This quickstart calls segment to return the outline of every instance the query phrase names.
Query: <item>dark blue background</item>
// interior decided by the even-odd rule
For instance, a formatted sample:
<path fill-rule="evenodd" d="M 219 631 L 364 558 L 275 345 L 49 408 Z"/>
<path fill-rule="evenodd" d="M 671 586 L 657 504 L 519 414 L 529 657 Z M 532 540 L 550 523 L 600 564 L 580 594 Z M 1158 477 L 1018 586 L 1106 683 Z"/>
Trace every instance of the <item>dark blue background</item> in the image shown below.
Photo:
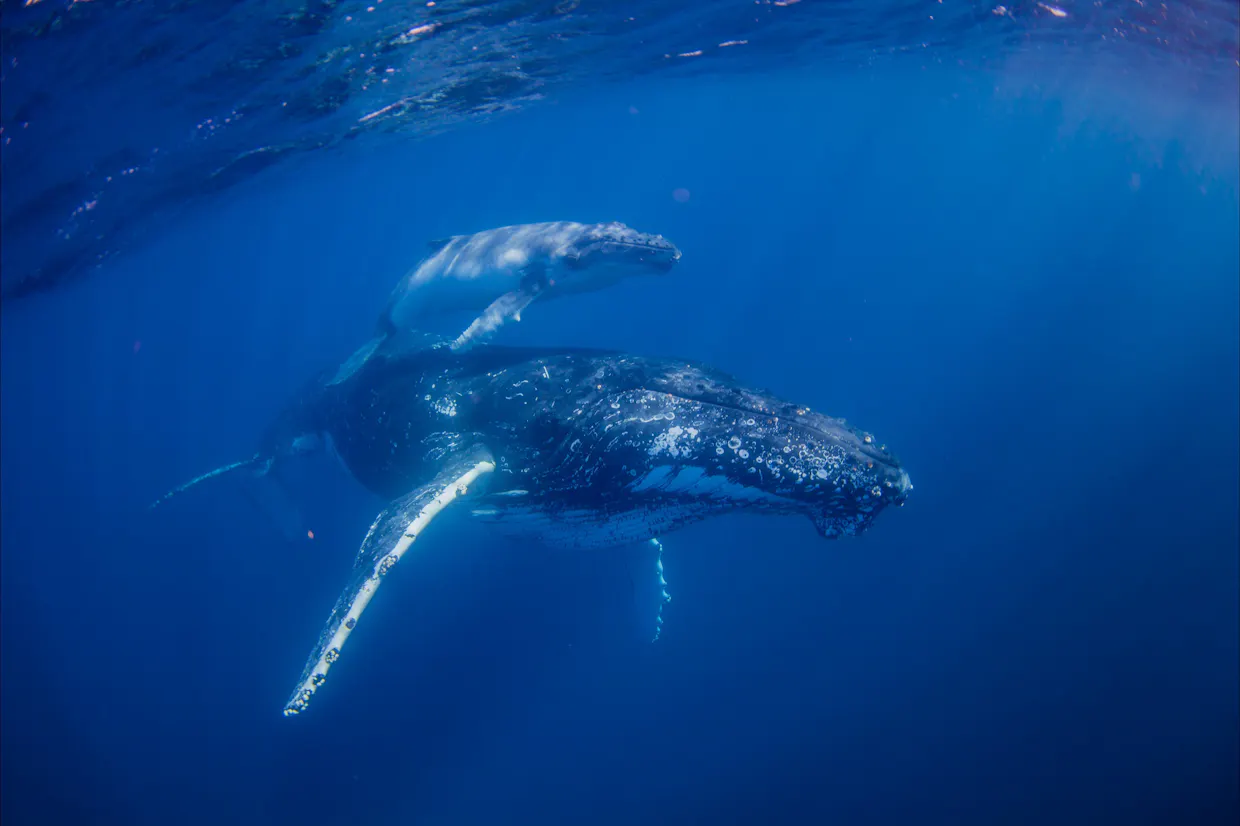
<path fill-rule="evenodd" d="M 1169 126 L 1139 109 L 1083 121 L 1065 100 L 995 93 L 989 78 L 940 71 L 915 78 L 772 77 L 761 81 L 628 85 L 383 151 L 294 162 L 201 207 L 190 221 L 87 281 L 6 309 L 3 322 L 3 815 L 6 824 L 767 823 L 1232 823 L 1238 810 L 1237 607 L 1240 220 L 1234 150 L 1202 151 L 1210 119 Z M 665 537 L 671 602 L 663 640 L 649 645 L 653 607 L 647 550 L 578 555 L 500 541 L 476 526 L 443 524 L 403 563 L 308 714 L 287 720 L 279 712 L 379 503 L 324 460 L 309 462 L 292 483 L 315 538 L 287 542 L 236 485 L 208 485 L 150 515 L 143 506 L 175 483 L 253 452 L 260 430 L 311 372 L 341 359 L 366 337 L 387 293 L 432 238 L 505 224 L 553 219 L 618 220 L 672 237 L 685 252 L 676 276 L 531 309 L 503 341 L 615 347 L 698 359 L 874 432 L 901 457 L 917 487 L 907 507 L 883 514 L 864 538 L 823 543 L 807 521 L 730 516 Z"/>

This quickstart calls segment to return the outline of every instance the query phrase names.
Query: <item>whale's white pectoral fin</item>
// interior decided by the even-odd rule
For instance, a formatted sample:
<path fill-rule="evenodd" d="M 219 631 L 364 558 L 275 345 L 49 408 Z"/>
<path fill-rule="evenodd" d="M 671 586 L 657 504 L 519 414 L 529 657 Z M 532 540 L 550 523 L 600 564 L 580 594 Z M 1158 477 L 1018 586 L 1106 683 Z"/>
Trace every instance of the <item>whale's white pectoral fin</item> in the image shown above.
<path fill-rule="evenodd" d="M 665 604 L 671 601 L 671 596 L 667 589 L 668 584 L 664 576 L 663 554 L 664 550 L 662 543 L 658 538 L 652 538 L 650 541 L 657 550 L 656 566 L 657 582 L 660 588 L 660 598 L 656 621 L 655 634 L 651 642 L 657 641 L 660 637 L 663 625 L 663 608 Z"/>
<path fill-rule="evenodd" d="M 510 319 L 519 321 L 521 312 L 538 296 L 540 290 L 524 286 L 501 296 L 491 303 L 450 346 L 455 351 L 464 351 L 483 341 Z"/>
<path fill-rule="evenodd" d="M 357 554 L 348 584 L 338 600 L 283 712 L 287 717 L 305 710 L 311 697 L 322 684 L 365 608 L 376 593 L 382 579 L 436 517 L 459 497 L 466 494 L 475 481 L 494 470 L 495 463 L 489 452 L 477 447 L 447 464 L 432 481 L 389 505 L 373 523 Z"/>
<path fill-rule="evenodd" d="M 452 350 L 460 352 L 467 350 L 486 339 L 510 319 L 519 322 L 521 312 L 542 293 L 549 282 L 545 266 L 538 264 L 531 264 L 525 271 L 519 287 L 495 299 L 450 346 Z"/>

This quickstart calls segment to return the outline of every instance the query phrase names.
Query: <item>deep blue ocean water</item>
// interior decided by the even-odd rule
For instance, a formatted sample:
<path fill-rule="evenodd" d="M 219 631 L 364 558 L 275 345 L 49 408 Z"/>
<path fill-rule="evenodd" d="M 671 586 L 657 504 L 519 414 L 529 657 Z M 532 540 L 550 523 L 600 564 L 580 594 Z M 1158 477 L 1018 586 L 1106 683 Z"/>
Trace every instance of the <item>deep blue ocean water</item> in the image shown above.
<path fill-rule="evenodd" d="M 1099 824 L 1232 824 L 1240 813 L 1240 185 L 1235 65 L 1226 49 L 1164 61 L 1143 41 L 1121 57 L 1048 36 L 1023 51 L 961 27 L 930 60 L 915 51 L 922 32 L 896 32 L 880 60 L 814 60 L 820 40 L 791 38 L 791 23 L 753 64 L 706 72 L 658 71 L 581 48 L 568 78 L 501 116 L 470 115 L 427 131 L 306 148 L 165 213 L 137 195 L 114 208 L 143 226 L 103 262 L 38 290 L 13 290 L 0 311 L 0 679 L 0 814 L 6 824 Z M 286 720 L 279 711 L 381 503 L 323 458 L 305 462 L 291 487 L 313 537 L 286 538 L 237 485 L 207 485 L 152 513 L 144 507 L 163 491 L 214 466 L 251 455 L 262 429 L 309 375 L 346 357 L 368 334 L 394 283 L 437 237 L 519 222 L 622 220 L 669 236 L 685 253 L 673 277 L 535 306 L 502 342 L 611 348 L 695 359 L 874 432 L 897 453 L 916 485 L 906 507 L 883 512 L 865 536 L 824 542 L 807 521 L 734 514 L 665 536 L 670 602 L 661 639 L 650 643 L 656 596 L 647 552 L 570 553 L 501 540 L 476 525 L 447 523 L 406 557 L 308 713 Z M 6 270 L 58 254 L 10 205 L 75 168 L 60 155 L 30 167 L 28 150 L 4 156 Z M 125 86 L 126 120 L 80 125 L 78 144 L 142 143 L 129 128 L 146 110 Z M 148 186 L 172 199 L 195 185 L 189 161 Z M 689 40 L 684 19 L 670 16 L 648 39 Z M 1200 27 L 1229 48 L 1236 13 Z M 27 63 L 56 37 L 10 39 Z M 73 109 L 52 85 L 39 105 Z M 170 116 L 150 99 L 151 135 Z M 727 42 L 699 20 L 700 40 Z"/>

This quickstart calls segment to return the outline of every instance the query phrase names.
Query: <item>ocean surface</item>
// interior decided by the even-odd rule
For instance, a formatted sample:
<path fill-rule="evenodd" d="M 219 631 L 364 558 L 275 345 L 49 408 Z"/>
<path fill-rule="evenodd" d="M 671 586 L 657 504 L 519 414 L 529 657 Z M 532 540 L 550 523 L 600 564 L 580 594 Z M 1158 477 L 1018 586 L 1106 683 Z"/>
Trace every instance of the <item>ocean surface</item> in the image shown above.
<path fill-rule="evenodd" d="M 1240 814 L 1240 15 L 1235 1 L 1016 2 L 761 0 L 702 2 L 146 2 L 2 0 L 0 29 L 0 820 L 18 824 L 616 824 L 1234 824 Z M 438 237 L 544 220 L 618 221 L 669 237 L 684 253 L 672 276 L 533 306 L 496 343 L 609 348 L 696 360 L 877 434 L 908 470 L 916 490 L 862 536 L 824 541 L 807 520 L 735 513 L 663 536 L 670 602 L 652 644 L 658 593 L 649 549 L 572 553 L 499 538 L 478 525 L 448 521 L 405 557 L 307 714 L 279 713 L 375 515 L 385 506 L 325 457 L 306 460 L 288 480 L 306 534 L 286 532 L 241 484 L 209 483 L 149 512 L 159 494 L 211 468 L 252 455 L 262 431 L 300 386 L 365 341 L 392 288 Z"/>

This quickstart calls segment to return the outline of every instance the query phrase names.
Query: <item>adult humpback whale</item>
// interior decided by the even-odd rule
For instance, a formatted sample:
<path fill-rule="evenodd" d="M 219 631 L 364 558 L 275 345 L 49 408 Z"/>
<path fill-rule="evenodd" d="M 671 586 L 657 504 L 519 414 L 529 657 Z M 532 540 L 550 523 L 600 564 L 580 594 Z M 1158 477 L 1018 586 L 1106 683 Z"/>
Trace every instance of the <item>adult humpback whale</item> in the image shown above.
<path fill-rule="evenodd" d="M 608 548 L 649 540 L 708 516 L 743 510 L 808 517 L 823 537 L 861 534 L 885 506 L 902 504 L 913 486 L 895 458 L 869 435 L 831 418 L 744 386 L 728 375 L 689 362 L 591 350 L 522 349 L 487 346 L 460 355 L 444 348 L 373 358 L 349 379 L 293 405 L 270 430 L 256 461 L 272 462 L 314 444 L 329 443 L 358 482 L 391 502 L 373 523 L 358 552 L 348 583 L 335 605 L 283 713 L 289 716 L 305 710 L 384 577 L 438 514 L 468 495 L 469 502 L 454 509 L 508 534 L 534 537 L 557 547 Z"/>
<path fill-rule="evenodd" d="M 632 275 L 668 273 L 682 256 L 678 248 L 661 236 L 637 231 L 620 222 L 589 224 L 562 221 L 507 226 L 430 242 L 430 253 L 396 285 L 378 321 L 375 335 L 342 365 L 332 383 L 343 381 L 377 350 L 398 347 L 401 335 L 419 328 L 428 318 L 461 311 L 480 313 L 448 346 L 461 352 L 482 342 L 509 320 L 520 320 L 521 312 L 534 301 L 602 289 Z"/>
<path fill-rule="evenodd" d="M 885 506 L 902 505 L 913 485 L 894 457 L 865 432 L 743 384 L 725 374 L 691 362 L 604 351 L 483 346 L 462 354 L 443 347 L 372 357 L 344 382 L 328 384 L 329 369 L 308 384 L 265 431 L 256 455 L 226 468 L 248 467 L 264 472 L 290 459 L 324 447 L 335 453 L 356 481 L 391 503 L 374 521 L 357 554 L 351 574 L 283 711 L 287 716 L 301 712 L 321 684 L 383 578 L 435 518 L 464 496 L 470 501 L 453 509 L 501 532 L 564 547 L 607 549 L 652 539 L 712 515 L 741 511 L 808 516 L 822 537 L 861 534 Z"/>

